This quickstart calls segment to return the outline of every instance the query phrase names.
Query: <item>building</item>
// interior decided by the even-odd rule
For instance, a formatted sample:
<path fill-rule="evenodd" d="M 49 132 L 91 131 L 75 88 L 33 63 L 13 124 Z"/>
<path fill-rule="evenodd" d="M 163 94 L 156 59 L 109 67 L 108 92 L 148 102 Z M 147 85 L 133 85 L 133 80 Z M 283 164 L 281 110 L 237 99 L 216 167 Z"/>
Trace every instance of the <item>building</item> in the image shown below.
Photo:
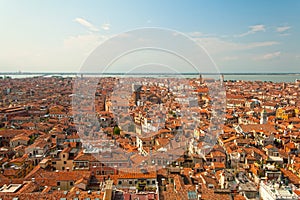
<path fill-rule="evenodd" d="M 260 198 L 263 200 L 299 200 L 298 195 L 296 195 L 293 191 L 291 187 L 287 186 L 281 186 L 278 184 L 267 183 L 261 182 L 260 185 L 259 194 L 260 192 Z"/>

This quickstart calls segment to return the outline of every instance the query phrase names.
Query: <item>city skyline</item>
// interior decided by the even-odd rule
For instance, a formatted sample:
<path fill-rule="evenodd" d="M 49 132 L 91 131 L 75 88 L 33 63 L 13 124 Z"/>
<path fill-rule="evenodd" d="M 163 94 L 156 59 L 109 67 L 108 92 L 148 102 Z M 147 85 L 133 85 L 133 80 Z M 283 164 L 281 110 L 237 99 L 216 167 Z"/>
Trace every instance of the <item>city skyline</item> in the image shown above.
<path fill-rule="evenodd" d="M 238 73 L 249 72 L 263 72 L 267 73 L 282 72 L 299 72 L 300 57 L 299 40 L 297 36 L 300 31 L 298 23 L 300 3 L 296 1 L 276 1 L 272 2 L 264 1 L 239 2 L 235 1 L 191 1 L 184 4 L 178 1 L 154 1 L 150 3 L 145 1 L 130 3 L 119 1 L 108 2 L 102 1 L 90 1 L 86 2 L 76 1 L 68 2 L 52 1 L 40 2 L 32 0 L 27 2 L 9 1 L 1 1 L 0 21 L 2 25 L 1 41 L 0 71 L 5 72 L 18 71 L 73 72 L 77 72 L 90 53 L 105 40 L 115 35 L 134 29 L 146 27 L 157 27 L 171 29 L 185 34 L 193 39 L 200 45 L 204 47 L 216 63 L 221 73 L 234 72 Z"/>

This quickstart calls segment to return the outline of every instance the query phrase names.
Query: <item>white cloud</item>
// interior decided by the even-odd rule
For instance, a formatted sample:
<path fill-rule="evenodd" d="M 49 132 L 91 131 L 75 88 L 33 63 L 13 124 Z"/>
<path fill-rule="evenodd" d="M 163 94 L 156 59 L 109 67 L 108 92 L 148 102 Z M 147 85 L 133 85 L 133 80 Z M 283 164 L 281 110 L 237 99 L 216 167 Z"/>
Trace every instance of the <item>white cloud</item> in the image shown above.
<path fill-rule="evenodd" d="M 195 31 L 197 32 L 192 32 L 188 33 L 189 36 L 194 37 L 201 37 L 206 35 L 201 32 L 199 32 Z"/>
<path fill-rule="evenodd" d="M 251 42 L 253 43 L 239 43 L 225 40 L 215 37 L 208 37 L 206 38 L 194 38 L 195 42 L 196 41 L 208 51 L 208 52 L 213 54 L 223 52 L 231 52 L 235 51 L 248 50 L 256 48 L 271 46 L 280 44 L 279 42 L 275 41 Z"/>
<path fill-rule="evenodd" d="M 292 27 L 288 26 L 280 26 L 282 27 L 278 27 L 276 28 L 276 32 L 277 32 L 281 33 L 286 31 L 290 29 Z"/>
<path fill-rule="evenodd" d="M 248 27 L 252 30 L 249 31 L 254 32 L 265 31 L 265 26 L 263 25 L 256 25 Z"/>
<path fill-rule="evenodd" d="M 219 38 L 214 37 L 211 37 L 207 38 L 194 38 L 195 41 L 198 42 L 199 45 L 203 47 L 211 54 L 213 54 L 223 52 L 230 52 L 232 51 L 240 48 L 240 44 L 235 43 L 223 40 L 222 40 Z"/>
<path fill-rule="evenodd" d="M 111 25 L 108 23 L 104 23 L 101 27 L 102 29 L 106 31 L 109 30 L 110 30 Z"/>
<path fill-rule="evenodd" d="M 237 35 L 235 36 L 238 37 L 242 37 L 252 34 L 259 32 L 265 32 L 266 30 L 265 25 L 260 24 L 260 25 L 249 26 L 249 28 L 250 30 L 244 33 Z"/>
<path fill-rule="evenodd" d="M 187 35 L 193 38 L 204 37 L 213 37 L 217 36 L 213 34 L 208 34 L 196 31 L 192 32 L 187 33 Z"/>
<path fill-rule="evenodd" d="M 288 36 L 292 34 L 289 33 L 281 33 L 280 36 Z"/>
<path fill-rule="evenodd" d="M 279 57 L 281 54 L 281 52 L 279 51 L 276 52 L 268 53 L 261 56 L 259 56 L 253 59 L 256 60 L 269 60 Z"/>
<path fill-rule="evenodd" d="M 267 41 L 263 42 L 258 42 L 250 43 L 245 45 L 245 49 L 250 49 L 259 47 L 263 47 L 276 45 L 280 44 L 279 42 L 275 41 Z"/>
<path fill-rule="evenodd" d="M 100 30 L 95 26 L 86 20 L 82 18 L 77 18 L 73 21 L 75 21 L 83 26 L 84 26 L 90 30 L 90 31 L 94 31 L 96 32 Z"/>

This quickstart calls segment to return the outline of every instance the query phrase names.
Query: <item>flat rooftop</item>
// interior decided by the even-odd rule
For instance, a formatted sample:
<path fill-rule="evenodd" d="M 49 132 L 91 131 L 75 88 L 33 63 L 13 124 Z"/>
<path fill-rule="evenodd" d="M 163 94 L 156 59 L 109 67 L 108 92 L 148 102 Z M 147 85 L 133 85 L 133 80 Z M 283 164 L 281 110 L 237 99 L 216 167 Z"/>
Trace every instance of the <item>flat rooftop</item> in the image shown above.
<path fill-rule="evenodd" d="M 0 188 L 0 192 L 7 193 L 13 193 L 15 192 L 22 187 L 22 184 L 11 184 L 7 186 L 6 184 L 4 185 Z"/>

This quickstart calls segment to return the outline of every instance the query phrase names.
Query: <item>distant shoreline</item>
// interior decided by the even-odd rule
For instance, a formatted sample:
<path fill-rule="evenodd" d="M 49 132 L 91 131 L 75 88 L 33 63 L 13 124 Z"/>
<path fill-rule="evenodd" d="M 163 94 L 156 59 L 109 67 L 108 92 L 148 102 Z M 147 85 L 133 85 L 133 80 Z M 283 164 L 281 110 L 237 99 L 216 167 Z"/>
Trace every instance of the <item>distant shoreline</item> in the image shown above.
<path fill-rule="evenodd" d="M 113 76 L 122 77 L 145 77 L 168 78 L 172 77 L 195 78 L 200 76 L 200 73 L 81 73 L 69 72 L 64 73 L 64 72 L 60 73 L 48 72 L 30 72 L 18 73 L 0 72 L 0 79 L 10 78 L 15 79 L 29 78 L 46 77 L 58 77 L 69 78 L 84 76 L 91 77 L 95 76 L 104 77 L 115 77 Z M 220 79 L 222 75 L 224 81 L 259 81 L 279 83 L 282 82 L 291 83 L 297 81 L 295 80 L 300 80 L 300 73 L 289 72 L 283 73 L 279 73 L 276 72 L 272 73 L 223 73 L 219 74 L 215 73 L 201 73 L 204 78 L 210 78 L 211 76 L 215 76 L 215 78 Z"/>
<path fill-rule="evenodd" d="M 91 72 L 0 72 L 0 76 L 7 76 L 11 75 L 15 76 L 22 75 L 63 75 L 61 76 L 68 75 L 201 75 L 251 75 L 300 75 L 300 72 L 238 72 L 214 73 L 207 72 L 199 73 L 192 73 L 188 72 L 180 73 L 124 73 L 111 73 Z"/>

